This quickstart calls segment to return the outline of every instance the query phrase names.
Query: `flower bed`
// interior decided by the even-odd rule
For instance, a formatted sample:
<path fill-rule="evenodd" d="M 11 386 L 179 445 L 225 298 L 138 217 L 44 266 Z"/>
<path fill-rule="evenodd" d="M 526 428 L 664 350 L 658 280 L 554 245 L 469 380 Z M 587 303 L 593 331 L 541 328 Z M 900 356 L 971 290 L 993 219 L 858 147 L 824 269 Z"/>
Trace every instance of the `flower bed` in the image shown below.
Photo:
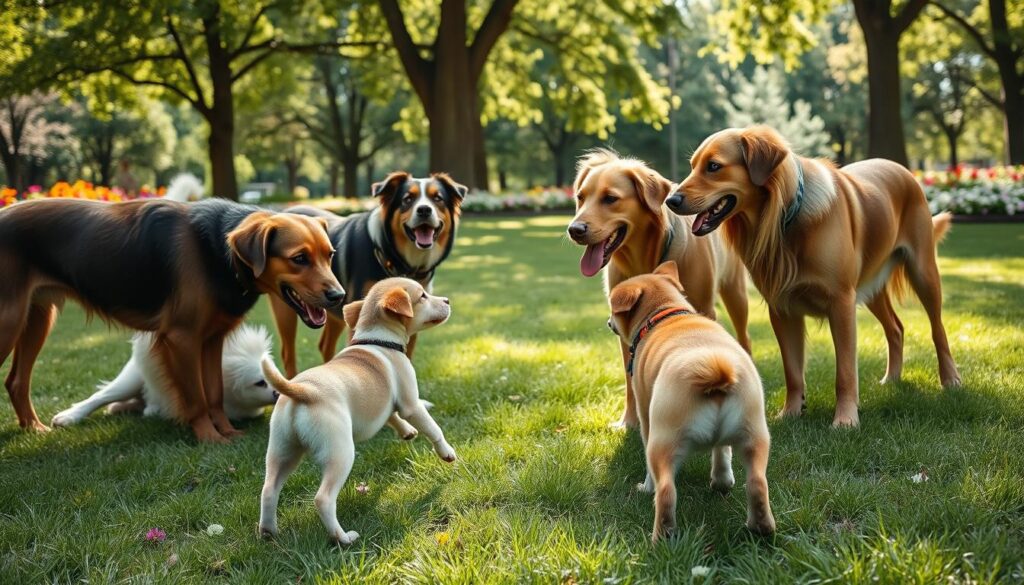
<path fill-rule="evenodd" d="M 153 190 L 147 186 L 143 186 L 138 194 L 128 195 L 120 189 L 97 186 L 83 180 L 79 180 L 72 184 L 64 181 L 57 182 L 49 190 L 45 190 L 39 185 L 30 186 L 28 190 L 20 195 L 14 189 L 0 186 L 0 207 L 8 206 L 22 200 L 49 198 L 75 198 L 115 202 L 143 198 L 162 197 L 167 190 L 163 187 Z"/>
<path fill-rule="evenodd" d="M 1008 166 L 985 168 L 966 167 L 962 165 L 945 171 L 916 172 L 915 175 L 922 184 L 932 212 L 949 211 L 957 215 L 990 216 L 1012 216 L 1024 214 L 1024 166 Z"/>

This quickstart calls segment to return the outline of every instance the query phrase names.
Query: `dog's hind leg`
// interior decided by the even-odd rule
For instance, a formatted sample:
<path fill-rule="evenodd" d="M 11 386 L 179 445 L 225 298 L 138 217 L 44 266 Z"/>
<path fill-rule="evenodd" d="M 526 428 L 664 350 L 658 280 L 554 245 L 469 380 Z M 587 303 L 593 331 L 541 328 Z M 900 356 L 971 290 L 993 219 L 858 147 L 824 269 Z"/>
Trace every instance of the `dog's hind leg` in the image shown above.
<path fill-rule="evenodd" d="M 102 385 L 88 398 L 73 405 L 55 416 L 52 421 L 53 426 L 66 427 L 76 424 L 96 410 L 108 404 L 112 406 L 139 396 L 144 386 L 144 381 L 141 371 L 132 356 L 117 376 L 113 380 Z M 107 411 L 113 412 L 114 408 Z"/>
<path fill-rule="evenodd" d="M 276 440 L 272 436 L 269 442 L 266 458 L 266 473 L 265 480 L 261 495 L 261 508 L 258 529 L 258 535 L 262 537 L 272 537 L 277 535 L 277 510 L 280 492 L 286 479 L 294 470 L 301 460 L 301 449 L 289 439 L 283 440 Z"/>
<path fill-rule="evenodd" d="M 944 387 L 952 387 L 961 385 L 962 381 L 950 351 L 946 332 L 942 320 L 942 304 L 941 281 L 937 265 L 934 246 L 929 237 L 927 243 L 920 243 L 914 247 L 914 251 L 911 257 L 907 259 L 906 268 L 911 285 L 921 302 L 929 318 L 932 332 L 932 337 L 938 360 L 940 381 Z"/>
<path fill-rule="evenodd" d="M 32 371 L 35 362 L 55 321 L 58 312 L 56 304 L 47 304 L 32 304 L 28 309 L 28 314 L 14 348 L 14 357 L 10 373 L 6 381 L 6 386 L 21 427 L 38 431 L 50 430 L 39 419 L 32 404 L 30 395 Z M 0 356 L 6 357 L 5 347 L 0 346 Z"/>
<path fill-rule="evenodd" d="M 286 376 L 291 380 L 297 373 L 297 364 L 295 351 L 295 343 L 297 331 L 297 315 L 285 302 L 274 295 L 270 295 L 270 303 L 281 343 L 282 360 Z"/>
<path fill-rule="evenodd" d="M 201 370 L 201 341 L 193 332 L 181 329 L 174 329 L 167 333 L 158 334 L 153 345 L 164 371 L 171 383 L 169 387 L 175 394 L 178 405 L 178 412 L 183 419 L 189 423 L 197 439 L 202 442 L 226 443 L 227 439 L 219 433 L 211 420 L 204 391 Z"/>
<path fill-rule="evenodd" d="M 893 307 L 888 291 L 883 288 L 866 305 L 881 324 L 886 337 L 888 348 L 887 368 L 884 377 L 880 380 L 882 384 L 900 381 L 903 362 L 903 350 L 904 328 Z"/>
<path fill-rule="evenodd" d="M 344 531 L 337 518 L 337 500 L 338 494 L 348 477 L 354 462 L 354 445 L 349 428 L 332 430 L 337 433 L 313 455 L 321 465 L 323 472 L 322 481 L 314 499 L 315 504 L 324 525 L 333 540 L 341 544 L 351 544 L 360 537 L 357 531 Z"/>
<path fill-rule="evenodd" d="M 769 452 L 770 440 L 766 427 L 763 432 L 757 433 L 743 450 L 743 456 L 747 471 L 746 488 L 748 503 L 747 528 L 756 533 L 764 535 L 775 533 L 776 525 L 770 506 L 766 473 Z"/>
<path fill-rule="evenodd" d="M 672 537 L 676 529 L 676 513 L 677 493 L 675 484 L 677 471 L 686 455 L 686 448 L 680 445 L 676 436 L 672 433 L 661 432 L 651 437 L 646 449 L 647 465 L 654 484 L 654 524 L 651 537 L 653 542 Z"/>

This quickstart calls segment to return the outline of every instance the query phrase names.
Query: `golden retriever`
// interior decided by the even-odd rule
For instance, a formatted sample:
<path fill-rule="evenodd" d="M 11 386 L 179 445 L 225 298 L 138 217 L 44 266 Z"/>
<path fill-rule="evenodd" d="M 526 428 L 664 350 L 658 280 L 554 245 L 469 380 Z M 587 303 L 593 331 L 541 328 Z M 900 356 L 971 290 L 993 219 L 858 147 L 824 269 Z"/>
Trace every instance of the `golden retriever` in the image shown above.
<path fill-rule="evenodd" d="M 936 245 L 950 227 L 950 214 L 931 215 L 922 189 L 911 173 L 896 163 L 879 159 L 865 160 L 837 170 L 830 162 L 797 156 L 778 133 L 764 125 L 741 129 L 726 129 L 706 138 L 691 159 L 692 172 L 665 201 L 669 209 L 680 215 L 695 215 L 693 234 L 708 235 L 722 225 L 725 238 L 742 259 L 769 306 L 770 319 L 781 350 L 787 388 L 784 415 L 799 415 L 804 407 L 805 316 L 825 317 L 829 321 L 836 354 L 836 408 L 833 426 L 859 425 L 856 338 L 856 306 L 863 301 L 881 324 L 888 342 L 888 363 L 883 382 L 899 380 L 902 367 L 903 327 L 894 310 L 891 297 L 900 298 L 908 283 L 919 297 L 930 320 L 942 384 L 947 387 L 961 384 L 941 318 L 941 283 L 936 261 Z"/>

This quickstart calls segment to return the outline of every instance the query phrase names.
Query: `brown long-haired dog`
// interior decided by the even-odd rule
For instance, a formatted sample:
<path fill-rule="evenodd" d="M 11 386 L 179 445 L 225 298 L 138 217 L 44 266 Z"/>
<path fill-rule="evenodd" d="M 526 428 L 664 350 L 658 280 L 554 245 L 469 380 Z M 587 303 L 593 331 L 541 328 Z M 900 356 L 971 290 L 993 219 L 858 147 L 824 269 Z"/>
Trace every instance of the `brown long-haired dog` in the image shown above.
<path fill-rule="evenodd" d="M 665 202 L 675 214 L 696 215 L 692 232 L 704 236 L 723 226 L 725 238 L 742 258 L 767 303 L 771 322 L 780 346 L 788 387 L 783 415 L 800 415 L 804 402 L 804 320 L 806 315 L 828 318 L 837 360 L 835 427 L 858 425 L 858 380 L 856 346 L 856 305 L 863 301 L 883 326 L 888 344 L 888 364 L 883 382 L 900 379 L 902 365 L 903 327 L 893 308 L 891 296 L 899 297 L 909 284 L 919 297 L 929 317 L 939 365 L 940 381 L 947 387 L 961 384 L 941 319 L 941 284 L 935 256 L 937 243 L 950 227 L 951 215 L 944 213 L 931 217 L 922 189 L 911 173 L 896 163 L 876 158 L 837 169 L 828 161 L 804 158 L 792 152 L 782 137 L 766 126 L 723 130 L 706 139 L 691 158 L 692 173 Z"/>
<path fill-rule="evenodd" d="M 629 374 L 634 381 L 641 436 L 646 450 L 647 477 L 638 489 L 655 495 L 655 520 L 652 536 L 653 542 L 674 532 L 677 495 L 674 478 L 684 458 L 696 449 L 712 449 L 711 488 L 725 493 L 735 484 L 731 463 L 733 445 L 738 448 L 747 470 L 746 488 L 748 499 L 747 528 L 764 535 L 776 531 L 769 501 L 766 474 L 770 443 L 760 377 L 748 353 L 717 323 L 697 313 L 683 293 L 675 263 L 669 260 L 650 273 L 629 278 L 610 291 L 611 327 L 630 348 Z"/>
<path fill-rule="evenodd" d="M 344 292 L 329 268 L 334 250 L 321 220 L 286 214 L 277 214 L 222 200 L 209 200 L 192 204 L 155 200 L 111 204 L 84 200 L 40 200 L 20 203 L 0 212 L 0 365 L 14 352 L 13 364 L 5 383 L 21 427 L 48 431 L 38 418 L 29 397 L 32 368 L 66 296 L 79 301 L 88 311 L 138 330 L 155 332 L 154 348 L 164 369 L 179 412 L 200 441 L 222 442 L 237 433 L 223 411 L 222 349 L 225 338 L 264 292 L 281 297 L 312 328 L 325 324 L 326 308 L 339 304 Z"/>
<path fill-rule="evenodd" d="M 597 149 L 580 159 L 574 186 L 577 213 L 566 230 L 574 242 L 587 246 L 580 265 L 583 276 L 593 276 L 606 266 L 605 277 L 606 292 L 627 278 L 652 272 L 662 261 L 674 260 L 679 268 L 679 278 L 687 290 L 690 301 L 702 313 L 712 319 L 716 317 L 715 302 L 716 292 L 721 295 L 741 345 L 749 352 L 751 346 L 747 330 L 748 304 L 746 289 L 746 273 L 740 260 L 725 247 L 718 237 L 698 239 L 689 234 L 692 220 L 665 212 L 663 204 L 672 189 L 672 184 L 640 160 L 621 157 L 611 150 Z M 626 405 L 621 424 L 630 427 L 636 426 L 637 421 L 630 379 L 626 377 Z M 627 345 L 621 345 L 623 360 L 627 360 Z"/>

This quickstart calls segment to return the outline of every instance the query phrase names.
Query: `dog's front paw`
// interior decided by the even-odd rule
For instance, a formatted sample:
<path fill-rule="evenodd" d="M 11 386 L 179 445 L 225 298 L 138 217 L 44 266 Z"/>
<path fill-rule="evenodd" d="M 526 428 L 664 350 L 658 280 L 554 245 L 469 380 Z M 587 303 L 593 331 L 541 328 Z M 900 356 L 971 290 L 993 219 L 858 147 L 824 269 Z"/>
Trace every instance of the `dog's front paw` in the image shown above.
<path fill-rule="evenodd" d="M 71 409 L 60 412 L 54 416 L 50 424 L 55 427 L 67 427 L 72 426 L 80 422 L 82 418 L 75 415 Z"/>
<path fill-rule="evenodd" d="M 360 537 L 359 533 L 355 531 L 345 531 L 342 529 L 333 534 L 332 538 L 336 544 L 345 545 L 351 545 Z"/>
<path fill-rule="evenodd" d="M 267 540 L 276 538 L 278 531 L 276 526 L 259 524 L 257 528 L 257 535 L 259 538 Z"/>
<path fill-rule="evenodd" d="M 454 450 L 450 445 L 443 441 L 434 445 L 434 449 L 437 455 L 444 461 L 450 463 L 454 462 L 456 459 L 456 454 Z"/>
<path fill-rule="evenodd" d="M 653 478 L 650 474 L 646 474 L 645 481 L 637 484 L 636 487 L 637 491 L 641 493 L 650 494 L 654 493 L 655 489 L 655 486 Z"/>

